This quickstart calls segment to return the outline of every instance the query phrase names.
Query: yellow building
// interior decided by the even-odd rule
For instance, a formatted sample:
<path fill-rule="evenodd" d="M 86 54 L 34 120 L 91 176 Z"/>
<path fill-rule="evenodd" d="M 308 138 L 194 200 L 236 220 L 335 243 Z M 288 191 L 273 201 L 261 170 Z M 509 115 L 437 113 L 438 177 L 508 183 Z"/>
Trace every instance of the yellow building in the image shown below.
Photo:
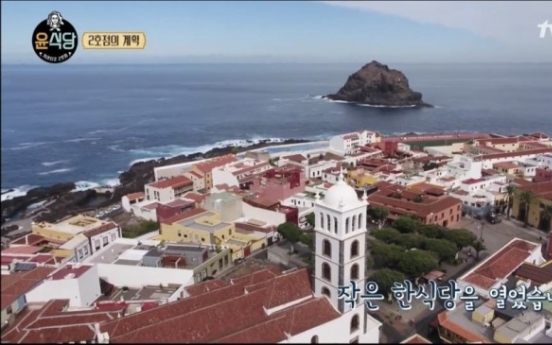
<path fill-rule="evenodd" d="M 172 217 L 163 221 L 160 226 L 160 235 L 156 238 L 170 242 L 179 242 L 196 243 L 204 245 L 216 245 L 231 248 L 233 259 L 237 259 L 249 256 L 251 252 L 266 246 L 266 238 L 244 234 L 236 231 L 234 224 L 222 221 L 219 213 L 198 208 Z"/>
<path fill-rule="evenodd" d="M 97 227 L 106 222 L 96 218 L 80 215 L 78 215 L 54 224 L 46 222 L 37 223 L 32 225 L 32 233 L 38 235 L 45 237 L 47 239 L 59 242 L 65 242 L 70 240 L 77 235 Z"/>
<path fill-rule="evenodd" d="M 77 250 L 81 248 L 86 248 L 89 240 L 84 234 L 80 233 L 62 245 L 57 248 L 53 249 L 51 252 L 52 255 L 58 257 L 68 257 L 73 256 L 77 257 Z M 88 247 L 86 250 L 86 255 L 88 255 Z"/>
<path fill-rule="evenodd" d="M 356 187 L 364 187 L 372 185 L 378 182 L 378 178 L 375 176 L 368 173 L 362 169 L 355 169 L 357 170 L 352 170 L 347 173 L 347 179 L 348 183 Z"/>
<path fill-rule="evenodd" d="M 511 216 L 521 221 L 525 221 L 526 208 L 521 199 L 521 195 L 526 191 L 532 195 L 532 201 L 529 207 L 529 213 L 527 221 L 530 226 L 544 230 L 548 230 L 550 226 L 550 220 L 543 219 L 542 215 L 544 207 L 548 205 L 552 207 L 552 182 L 546 181 L 548 182 L 532 183 L 530 184 L 517 186 L 514 196 Z"/>

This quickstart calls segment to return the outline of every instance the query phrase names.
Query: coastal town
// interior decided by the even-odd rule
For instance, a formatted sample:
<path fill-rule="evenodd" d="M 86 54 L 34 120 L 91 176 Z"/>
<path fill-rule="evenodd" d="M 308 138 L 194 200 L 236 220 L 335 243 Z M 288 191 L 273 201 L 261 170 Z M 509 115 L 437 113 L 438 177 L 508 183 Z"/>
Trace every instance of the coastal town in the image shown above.
<path fill-rule="evenodd" d="M 369 129 L 337 135 L 315 147 L 289 146 L 274 152 L 264 148 L 226 154 L 217 157 L 152 167 L 143 188 L 94 206 L 56 218 L 46 207 L 64 196 L 44 200 L 2 224 L 1 276 L 2 280 L 2 343 L 130 343 L 135 342 L 178 343 L 548 343 L 552 341 L 552 188 L 552 139 L 544 132 L 507 135 L 488 133 L 412 134 L 385 136 Z M 457 298 L 434 297 L 432 307 L 417 297 L 405 300 L 397 290 L 407 280 L 417 292 L 456 284 L 463 293 Z M 377 285 L 373 299 L 357 293 L 353 298 L 342 291 L 353 282 L 363 290 L 369 281 Z M 115 190 L 97 190 L 100 195 L 116 195 Z M 503 298 L 494 292 L 506 288 Z M 521 290 L 528 291 L 520 303 Z"/>

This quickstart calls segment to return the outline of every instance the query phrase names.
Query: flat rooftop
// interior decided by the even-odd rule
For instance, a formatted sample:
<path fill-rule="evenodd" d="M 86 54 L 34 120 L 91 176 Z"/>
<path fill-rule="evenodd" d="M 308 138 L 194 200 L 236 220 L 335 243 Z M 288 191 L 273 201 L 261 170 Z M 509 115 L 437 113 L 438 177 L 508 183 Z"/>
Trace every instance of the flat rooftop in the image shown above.
<path fill-rule="evenodd" d="M 54 273 L 51 277 L 53 280 L 72 279 L 76 279 L 78 278 L 88 271 L 91 267 L 92 266 L 84 265 L 77 266 L 69 264 L 68 264 Z"/>
<path fill-rule="evenodd" d="M 109 223 L 96 218 L 86 216 L 78 215 L 73 217 L 72 217 L 54 224 L 43 222 L 35 225 L 32 227 L 36 227 L 39 229 L 52 230 L 76 235 L 77 234 L 81 233 L 94 228 L 105 223 Z"/>
<path fill-rule="evenodd" d="M 222 229 L 230 225 L 217 219 L 217 214 L 213 212 L 207 211 L 207 212 L 199 214 L 177 222 L 179 224 L 184 227 L 202 231 L 214 232 Z"/>
<path fill-rule="evenodd" d="M 121 299 L 125 301 L 157 300 L 162 300 L 167 299 L 171 296 L 178 290 L 179 286 L 174 285 L 169 287 L 165 286 L 161 288 L 158 286 L 146 286 L 138 289 L 130 288 L 118 288 L 113 291 L 108 297 L 109 300 L 116 301 L 121 301 Z"/>
<path fill-rule="evenodd" d="M 135 247 L 135 245 L 131 244 L 124 244 L 115 242 L 110 245 L 95 255 L 89 262 L 90 263 L 98 264 L 99 263 L 110 264 L 115 262 L 119 257 L 122 253 Z"/>

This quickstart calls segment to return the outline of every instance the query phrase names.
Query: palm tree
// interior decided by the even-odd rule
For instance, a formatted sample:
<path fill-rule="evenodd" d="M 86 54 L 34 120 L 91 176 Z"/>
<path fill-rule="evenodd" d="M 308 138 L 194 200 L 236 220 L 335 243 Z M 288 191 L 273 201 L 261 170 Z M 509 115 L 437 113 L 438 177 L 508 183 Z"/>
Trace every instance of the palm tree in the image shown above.
<path fill-rule="evenodd" d="M 485 245 L 480 241 L 476 241 L 472 244 L 472 248 L 475 250 L 476 254 L 476 259 L 479 259 L 479 255 L 481 251 L 483 251 L 487 249 Z"/>
<path fill-rule="evenodd" d="M 550 231 L 552 226 L 552 205 L 545 205 L 543 210 L 541 212 L 541 216 L 543 220 L 548 222 L 548 226 L 546 229 L 546 231 Z"/>
<path fill-rule="evenodd" d="M 515 192 L 516 189 L 514 185 L 510 184 L 506 187 L 507 201 L 507 209 L 506 211 L 507 219 L 510 219 L 510 210 L 512 205 L 513 199 Z"/>
<path fill-rule="evenodd" d="M 520 204 L 524 204 L 525 212 L 523 221 L 524 223 L 524 227 L 527 227 L 528 223 L 529 214 L 530 206 L 534 198 L 533 194 L 531 192 L 527 191 L 523 191 L 520 196 Z"/>

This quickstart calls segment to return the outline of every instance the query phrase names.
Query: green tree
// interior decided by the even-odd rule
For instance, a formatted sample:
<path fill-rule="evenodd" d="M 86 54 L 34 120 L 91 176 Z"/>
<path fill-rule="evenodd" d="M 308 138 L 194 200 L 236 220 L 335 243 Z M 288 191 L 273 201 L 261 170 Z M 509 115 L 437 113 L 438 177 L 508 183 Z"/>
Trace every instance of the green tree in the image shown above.
<path fill-rule="evenodd" d="M 458 251 L 464 248 L 472 245 L 477 239 L 476 235 L 468 230 L 464 229 L 454 229 L 446 231 L 444 238 L 456 244 Z"/>
<path fill-rule="evenodd" d="M 487 249 L 485 245 L 480 241 L 476 241 L 472 244 L 472 248 L 475 250 L 476 254 L 476 259 L 479 259 L 480 252 L 485 250 Z"/>
<path fill-rule="evenodd" d="M 158 223 L 154 221 L 144 220 L 140 220 L 137 224 L 124 226 L 121 230 L 123 237 L 128 238 L 135 238 L 146 234 L 161 229 Z"/>
<path fill-rule="evenodd" d="M 369 277 L 368 281 L 373 281 L 378 284 L 379 293 L 384 294 L 384 296 L 389 294 L 395 282 L 404 282 L 405 278 L 404 274 L 402 272 L 386 268 L 382 268 Z"/>
<path fill-rule="evenodd" d="M 383 229 L 375 230 L 370 233 L 373 237 L 379 240 L 388 244 L 391 243 L 397 243 L 401 234 L 400 232 L 394 229 L 390 228 L 385 228 Z"/>
<path fill-rule="evenodd" d="M 520 203 L 522 203 L 523 204 L 525 209 L 525 213 L 523 221 L 523 227 L 527 227 L 528 223 L 530 207 L 531 203 L 533 202 L 534 196 L 531 192 L 527 191 L 523 191 L 520 196 Z"/>
<path fill-rule="evenodd" d="M 392 268 L 397 267 L 398 263 L 405 251 L 403 247 L 397 245 L 391 244 L 385 244 L 377 241 L 371 244 L 370 251 L 371 255 L 373 259 L 375 268 Z"/>
<path fill-rule="evenodd" d="M 393 222 L 393 227 L 402 233 L 413 233 L 418 231 L 422 225 L 420 221 L 417 220 L 410 217 L 400 217 Z"/>
<path fill-rule="evenodd" d="M 450 262 L 456 258 L 457 250 L 456 244 L 448 240 L 444 239 L 428 239 L 425 243 L 425 249 L 436 254 L 439 260 L 439 265 L 444 261 L 448 261 Z"/>
<path fill-rule="evenodd" d="M 404 253 L 400 259 L 398 266 L 401 272 L 405 273 L 409 277 L 413 278 L 418 277 L 435 269 L 438 268 L 438 261 L 434 253 L 423 250 L 411 250 Z"/>
<path fill-rule="evenodd" d="M 305 217 L 307 222 L 309 225 L 314 227 L 315 225 L 315 215 L 313 211 L 312 213 L 310 213 Z"/>
<path fill-rule="evenodd" d="M 552 205 L 545 205 L 542 211 L 541 212 L 541 216 L 543 220 L 544 221 L 548 223 L 547 226 L 546 231 L 550 231 L 552 227 Z"/>
<path fill-rule="evenodd" d="M 445 236 L 446 228 L 443 227 L 439 225 L 433 224 L 430 224 L 426 225 L 422 225 L 418 230 L 419 233 L 426 237 L 431 238 L 438 238 L 436 239 L 442 238 Z"/>
<path fill-rule="evenodd" d="M 507 206 L 506 215 L 507 215 L 507 219 L 510 219 L 510 211 L 512 206 L 513 200 L 515 194 L 516 188 L 514 185 L 510 184 L 506 187 Z"/>
<path fill-rule="evenodd" d="M 295 224 L 290 222 L 286 222 L 279 225 L 277 229 L 278 232 L 282 237 L 290 242 L 292 246 L 291 250 L 294 251 L 294 247 L 293 247 L 295 243 L 299 242 L 303 234 L 302 230 Z"/>
<path fill-rule="evenodd" d="M 377 223 L 378 227 L 378 229 L 381 229 L 385 224 L 388 218 L 389 213 L 387 209 L 379 206 L 375 206 L 377 207 L 369 207 L 367 212 L 369 217 Z"/>
<path fill-rule="evenodd" d="M 404 234 L 400 234 L 400 235 L 396 240 L 395 244 L 399 245 L 405 248 L 406 249 L 410 249 L 414 248 L 419 249 L 423 249 L 427 240 L 425 237 L 417 233 L 406 233 Z"/>
<path fill-rule="evenodd" d="M 303 233 L 301 236 L 299 241 L 304 244 L 307 245 L 312 251 L 314 248 L 314 235 L 310 233 Z"/>
<path fill-rule="evenodd" d="M 423 165 L 423 170 L 426 171 L 438 168 L 439 166 L 439 164 L 432 162 L 428 163 Z"/>

